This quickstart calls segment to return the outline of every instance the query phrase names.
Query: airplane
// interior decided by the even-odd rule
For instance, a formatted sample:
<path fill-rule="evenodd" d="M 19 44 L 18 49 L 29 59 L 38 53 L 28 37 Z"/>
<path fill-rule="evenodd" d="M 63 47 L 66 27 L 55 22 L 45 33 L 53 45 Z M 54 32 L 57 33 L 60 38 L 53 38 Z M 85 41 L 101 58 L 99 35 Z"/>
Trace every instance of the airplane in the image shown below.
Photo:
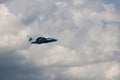
<path fill-rule="evenodd" d="M 34 40 L 33 39 L 33 38 L 29 36 L 28 37 L 28 41 L 32 43 L 30 44 L 40 44 L 53 42 L 57 41 L 57 39 L 51 38 L 47 38 L 41 36 L 36 38 L 38 39 Z"/>

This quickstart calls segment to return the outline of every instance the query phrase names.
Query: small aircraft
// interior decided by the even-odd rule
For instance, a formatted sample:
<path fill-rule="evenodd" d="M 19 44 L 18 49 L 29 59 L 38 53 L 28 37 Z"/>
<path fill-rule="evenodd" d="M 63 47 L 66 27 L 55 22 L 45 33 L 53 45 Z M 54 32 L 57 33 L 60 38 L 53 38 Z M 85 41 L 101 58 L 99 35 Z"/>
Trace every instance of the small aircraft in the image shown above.
<path fill-rule="evenodd" d="M 37 37 L 36 41 L 35 39 L 34 41 L 33 38 L 29 36 L 28 37 L 28 41 L 32 43 L 30 44 L 37 44 L 48 43 L 57 41 L 58 40 L 53 38 L 49 38 L 41 37 L 43 36 Z"/>

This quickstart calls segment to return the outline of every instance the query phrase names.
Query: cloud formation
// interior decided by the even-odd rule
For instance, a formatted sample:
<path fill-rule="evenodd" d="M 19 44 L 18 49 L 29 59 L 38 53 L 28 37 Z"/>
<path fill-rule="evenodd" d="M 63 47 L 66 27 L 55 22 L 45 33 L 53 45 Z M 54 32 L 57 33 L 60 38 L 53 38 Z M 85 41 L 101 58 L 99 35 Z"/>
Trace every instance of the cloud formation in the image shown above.
<path fill-rule="evenodd" d="M 119 60 L 120 56 L 120 22 L 119 18 L 120 10 L 113 4 L 107 4 L 102 1 L 98 1 L 92 0 L 89 3 L 89 0 L 50 0 L 12 0 L 4 4 L 0 4 L 0 43 L 0 71 L 1 77 L 0 75 L 0 80 L 7 80 L 5 79 L 14 80 L 28 80 L 26 79 L 33 80 L 90 80 L 119 80 L 120 70 L 119 66 L 120 66 Z M 26 36 L 30 34 L 35 35 L 43 34 L 46 36 L 50 36 L 58 38 L 58 42 L 50 44 L 36 45 L 30 45 L 27 41 Z M 14 6 L 17 4 L 17 7 Z"/>
<path fill-rule="evenodd" d="M 0 4 L 5 2 L 9 0 L 0 0 Z"/>

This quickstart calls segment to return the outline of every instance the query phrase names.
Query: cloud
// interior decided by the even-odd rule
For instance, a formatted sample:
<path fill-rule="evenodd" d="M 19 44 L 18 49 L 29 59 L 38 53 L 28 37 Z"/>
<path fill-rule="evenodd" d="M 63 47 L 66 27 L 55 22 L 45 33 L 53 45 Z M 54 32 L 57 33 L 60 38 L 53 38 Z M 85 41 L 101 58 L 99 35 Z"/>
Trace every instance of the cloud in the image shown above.
<path fill-rule="evenodd" d="M 25 79 L 34 80 L 81 80 L 110 80 L 108 79 L 115 80 L 119 80 L 119 76 L 120 74 L 119 70 L 120 46 L 120 30 L 119 10 L 112 4 L 107 4 L 102 1 L 97 1 L 91 0 L 91 2 L 88 0 L 51 0 L 53 1 L 47 0 L 24 0 L 12 0 L 5 4 L 0 4 L 0 22 L 1 20 L 0 27 L 0 66 L 1 64 L 0 71 L 1 77 L 0 75 L 1 80 L 4 80 L 8 78 L 11 80 L 27 80 Z M 44 34 L 44 36 L 54 37 L 58 38 L 58 42 L 50 44 L 34 45 L 30 45 L 27 41 L 26 36 L 29 34 L 35 35 Z M 14 6 L 17 4 L 17 7 Z"/>
<path fill-rule="evenodd" d="M 10 13 L 8 9 L 3 5 L 0 5 L 0 15 L 1 19 L 0 17 L 1 22 L 0 27 L 1 25 L 0 30 L 0 37 L 1 35 L 0 40 L 0 45 L 1 49 L 3 47 L 10 49 L 11 48 L 16 48 L 16 44 L 17 44 L 17 48 L 23 47 L 24 42 L 25 44 L 25 39 L 26 35 L 30 32 L 30 28 L 26 27 L 25 29 L 25 26 L 20 23 L 20 18 L 19 17 L 14 15 Z"/>
<path fill-rule="evenodd" d="M 9 0 L 0 0 L 0 4 L 4 3 L 5 2 Z"/>
<path fill-rule="evenodd" d="M 115 63 L 108 69 L 107 68 L 106 77 L 109 79 L 115 80 L 113 79 L 118 80 L 119 78 L 120 70 L 118 66 L 120 65 Z"/>
<path fill-rule="evenodd" d="M 0 71 L 1 69 L 0 76 L 1 74 L 0 78 L 1 80 L 5 80 L 8 79 L 13 80 L 18 79 L 21 75 L 23 78 L 23 79 L 27 77 L 24 77 L 22 73 L 24 73 L 25 69 L 24 71 L 25 68 L 27 72 L 28 71 L 34 69 L 34 68 L 27 66 L 29 65 L 28 63 L 24 64 L 25 59 L 23 55 L 17 54 L 17 50 L 19 50 L 23 48 L 27 47 L 25 36 L 26 38 L 26 36 L 30 31 L 30 29 L 26 27 L 26 29 L 20 22 L 20 21 L 19 17 L 16 16 L 10 13 L 7 7 L 2 4 L 0 6 L 0 22 L 1 20 L 0 24 L 1 28 L 0 26 Z M 30 76 L 30 74 L 27 75 Z M 16 74 L 17 73 L 19 74 Z"/>

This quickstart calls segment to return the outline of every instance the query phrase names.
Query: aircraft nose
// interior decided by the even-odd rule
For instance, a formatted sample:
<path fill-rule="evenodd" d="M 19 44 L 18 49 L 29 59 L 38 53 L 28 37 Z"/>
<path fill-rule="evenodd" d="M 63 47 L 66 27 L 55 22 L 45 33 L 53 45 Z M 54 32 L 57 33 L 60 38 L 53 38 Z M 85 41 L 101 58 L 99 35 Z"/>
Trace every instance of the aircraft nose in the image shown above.
<path fill-rule="evenodd" d="M 57 39 L 53 39 L 53 41 L 57 41 Z"/>

